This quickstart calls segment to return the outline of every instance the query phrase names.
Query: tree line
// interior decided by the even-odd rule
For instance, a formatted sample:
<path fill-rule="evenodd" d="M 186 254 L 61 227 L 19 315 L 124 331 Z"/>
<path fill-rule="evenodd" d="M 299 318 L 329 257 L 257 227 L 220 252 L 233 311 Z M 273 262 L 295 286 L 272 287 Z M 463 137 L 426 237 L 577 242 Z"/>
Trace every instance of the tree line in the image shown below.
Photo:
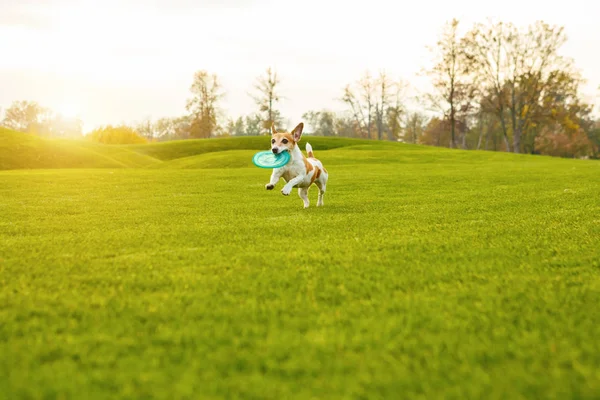
<path fill-rule="evenodd" d="M 14 101 L 11 106 L 4 111 L 4 117 L 0 121 L 0 125 L 16 131 L 33 134 L 41 136 L 60 137 L 65 137 L 80 136 L 83 128 L 83 123 L 80 119 L 74 118 L 69 118 L 46 107 L 41 106 L 37 102 L 27 101 Z M 0 116 L 2 115 L 1 108 L 0 110 Z"/>
<path fill-rule="evenodd" d="M 407 93 L 409 85 L 405 81 L 392 79 L 384 70 L 375 75 L 368 71 L 362 77 L 340 89 L 340 97 L 331 100 L 343 106 L 343 111 L 335 112 L 330 109 L 309 110 L 302 115 L 314 135 L 390 140 L 454 148 L 540 154 L 567 157 L 600 158 L 600 120 L 593 118 L 592 106 L 583 100 L 579 89 L 585 82 L 571 60 L 561 55 L 560 50 L 567 40 L 564 28 L 539 21 L 524 27 L 502 22 L 477 23 L 461 34 L 459 20 L 453 19 L 444 26 L 437 42 L 431 48 L 433 67 L 422 70 L 421 75 L 429 78 L 432 90 L 409 99 Z M 136 135 L 145 140 L 155 141 L 268 134 L 271 124 L 284 125 L 280 107 L 280 79 L 275 70 L 268 68 L 261 76 L 257 77 L 249 94 L 257 107 L 252 113 L 234 118 L 225 115 L 220 107 L 225 92 L 217 74 L 202 69 L 194 74 L 185 115 L 143 121 L 132 126 L 103 126 L 86 136 L 105 143 L 116 143 L 134 140 Z M 6 112 L 1 124 L 16 130 L 44 135 L 62 136 L 69 132 L 81 135 L 81 121 L 64 119 L 34 102 L 15 102 Z M 419 106 L 419 111 L 408 110 L 407 100 L 414 100 Z"/>
<path fill-rule="evenodd" d="M 424 141 L 433 144 L 464 148 L 482 148 L 520 153 L 546 154 L 579 157 L 589 156 L 597 157 L 600 143 L 599 124 L 592 116 L 593 105 L 584 103 L 579 90 L 584 81 L 570 59 L 560 55 L 560 48 L 566 43 L 567 38 L 563 27 L 550 25 L 540 21 L 523 28 L 501 22 L 476 23 L 465 35 L 459 35 L 459 21 L 455 19 L 446 25 L 435 48 L 436 62 L 426 73 L 431 79 L 434 90 L 425 96 L 428 103 L 440 116 L 433 119 L 424 133 Z"/>

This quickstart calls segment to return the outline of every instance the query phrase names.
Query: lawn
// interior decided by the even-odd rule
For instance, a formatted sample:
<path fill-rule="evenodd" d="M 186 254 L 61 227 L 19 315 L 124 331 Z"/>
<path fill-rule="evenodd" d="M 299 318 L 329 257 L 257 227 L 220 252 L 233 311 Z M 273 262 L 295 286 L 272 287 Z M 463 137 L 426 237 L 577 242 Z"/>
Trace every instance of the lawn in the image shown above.
<path fill-rule="evenodd" d="M 250 160 L 257 148 L 269 148 L 257 138 L 227 139 L 207 150 L 200 141 L 174 143 L 106 148 L 101 154 L 121 162 L 79 168 L 80 162 L 63 169 L 14 169 L 0 172 L 0 397 L 7 399 L 237 399 L 585 399 L 600 397 L 600 162 L 507 154 L 455 151 L 408 145 L 309 138 L 330 174 L 324 208 L 316 208 L 316 188 L 310 191 L 311 207 L 305 210 L 295 191 L 288 197 L 264 189 L 270 171 L 253 167 Z M 128 151 L 135 163 L 126 162 Z"/>

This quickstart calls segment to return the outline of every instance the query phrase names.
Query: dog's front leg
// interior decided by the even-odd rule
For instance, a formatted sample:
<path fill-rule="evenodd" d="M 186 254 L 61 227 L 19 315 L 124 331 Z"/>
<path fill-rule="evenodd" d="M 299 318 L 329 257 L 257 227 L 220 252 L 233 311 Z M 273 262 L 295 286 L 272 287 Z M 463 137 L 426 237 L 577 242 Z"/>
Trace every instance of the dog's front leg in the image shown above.
<path fill-rule="evenodd" d="M 285 185 L 281 191 L 283 195 L 287 195 L 286 196 L 290 194 L 293 187 L 304 179 L 304 175 L 300 175 L 292 179 Z"/>
<path fill-rule="evenodd" d="M 282 173 L 279 169 L 274 169 L 271 175 L 270 182 L 264 186 L 268 190 L 272 190 L 277 183 L 281 177 Z"/>

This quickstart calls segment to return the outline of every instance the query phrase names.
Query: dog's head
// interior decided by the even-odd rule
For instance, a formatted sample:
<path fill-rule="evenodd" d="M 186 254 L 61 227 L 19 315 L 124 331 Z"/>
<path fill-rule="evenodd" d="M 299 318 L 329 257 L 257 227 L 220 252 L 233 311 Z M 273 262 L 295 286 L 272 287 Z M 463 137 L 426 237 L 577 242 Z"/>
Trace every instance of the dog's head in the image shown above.
<path fill-rule="evenodd" d="M 299 123 L 292 132 L 277 132 L 277 131 L 273 122 L 271 129 L 272 133 L 271 142 L 271 149 L 274 154 L 280 153 L 284 151 L 292 151 L 295 145 L 300 141 L 302 133 L 303 127 L 303 123 Z"/>

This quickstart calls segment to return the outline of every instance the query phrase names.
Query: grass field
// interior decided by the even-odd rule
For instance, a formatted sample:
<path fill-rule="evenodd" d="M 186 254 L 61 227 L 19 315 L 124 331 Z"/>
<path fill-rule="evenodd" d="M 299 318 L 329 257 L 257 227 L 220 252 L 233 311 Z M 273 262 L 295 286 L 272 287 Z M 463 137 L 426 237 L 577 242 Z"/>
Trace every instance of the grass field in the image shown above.
<path fill-rule="evenodd" d="M 42 141 L 26 145 L 7 132 L 0 149 L 0 217 L 0 397 L 4 399 L 219 399 L 438 399 L 600 399 L 600 162 L 496 153 L 455 151 L 408 145 L 306 137 L 331 174 L 324 208 L 316 208 L 316 189 L 310 190 L 311 208 L 305 210 L 295 191 L 289 198 L 264 189 L 270 171 L 254 167 L 250 160 L 257 149 L 269 148 L 265 137 L 112 147 Z M 53 166 L 58 151 L 61 169 L 27 169 Z"/>

